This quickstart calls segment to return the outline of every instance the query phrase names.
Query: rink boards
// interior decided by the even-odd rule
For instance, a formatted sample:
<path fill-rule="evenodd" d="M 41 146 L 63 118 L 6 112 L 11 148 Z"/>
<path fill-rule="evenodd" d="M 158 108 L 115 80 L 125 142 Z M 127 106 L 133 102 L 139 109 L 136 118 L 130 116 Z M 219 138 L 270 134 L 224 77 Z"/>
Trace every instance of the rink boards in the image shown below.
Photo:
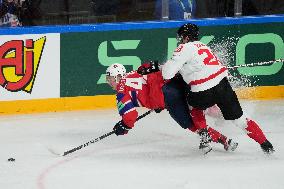
<path fill-rule="evenodd" d="M 128 71 L 135 69 L 144 61 L 153 60 L 166 61 L 171 55 L 176 46 L 175 32 L 178 27 L 187 22 L 183 21 L 170 21 L 164 22 L 117 23 L 113 24 L 82 25 L 66 26 L 46 26 L 6 29 L 1 30 L 0 45 L 2 55 L 0 74 L 0 114 L 44 112 L 104 108 L 115 108 L 115 99 L 114 92 L 106 84 L 104 78 L 105 69 L 111 64 L 117 62 L 125 65 Z M 262 17 L 227 18 L 213 19 L 190 20 L 200 26 L 201 34 L 201 41 L 207 44 L 213 49 L 224 64 L 231 66 L 247 64 L 284 58 L 284 32 L 284 16 L 267 16 Z M 231 82 L 236 89 L 240 98 L 259 99 L 284 98 L 284 74 L 283 63 L 275 63 L 270 65 L 230 69 Z"/>

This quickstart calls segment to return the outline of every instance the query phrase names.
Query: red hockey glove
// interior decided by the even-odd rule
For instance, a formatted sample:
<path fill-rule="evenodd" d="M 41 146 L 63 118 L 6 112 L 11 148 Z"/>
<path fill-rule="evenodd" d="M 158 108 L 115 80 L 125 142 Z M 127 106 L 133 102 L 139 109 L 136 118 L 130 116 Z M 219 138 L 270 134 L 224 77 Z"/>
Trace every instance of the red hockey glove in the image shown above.
<path fill-rule="evenodd" d="M 118 124 L 117 122 L 113 129 L 115 132 L 115 133 L 117 136 L 122 135 L 126 135 L 131 128 L 126 125 L 123 121 L 122 119 L 120 122 L 119 120 Z"/>
<path fill-rule="evenodd" d="M 148 61 L 150 62 L 145 62 L 138 68 L 137 72 L 142 75 L 146 75 L 151 73 L 158 72 L 159 70 L 159 66 L 158 61 Z"/>

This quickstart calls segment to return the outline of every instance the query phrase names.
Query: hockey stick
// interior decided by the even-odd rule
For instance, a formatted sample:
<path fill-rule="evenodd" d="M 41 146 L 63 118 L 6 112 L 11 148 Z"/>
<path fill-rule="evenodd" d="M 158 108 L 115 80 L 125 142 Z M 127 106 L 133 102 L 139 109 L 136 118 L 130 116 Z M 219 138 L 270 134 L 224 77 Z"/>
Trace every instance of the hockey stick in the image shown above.
<path fill-rule="evenodd" d="M 279 62 L 277 63 L 283 63 L 284 61 L 284 59 L 277 59 L 275 60 L 268 61 L 262 62 L 255 62 L 257 63 L 246 64 L 234 66 L 228 67 L 230 66 L 226 67 L 229 69 L 233 69 L 243 67 L 251 67 L 256 66 L 267 65 L 275 63 Z"/>
<path fill-rule="evenodd" d="M 52 153 L 56 155 L 62 156 L 66 156 L 68 154 L 72 153 L 85 147 L 86 147 L 91 144 L 99 141 L 115 133 L 115 131 L 110 131 L 112 132 L 109 132 L 97 138 L 91 140 L 72 149 L 66 151 L 62 154 L 60 154 L 49 148 L 48 150 Z M 136 121 L 140 120 L 141 119 L 150 114 L 150 113 L 154 111 L 155 110 L 150 110 L 141 115 L 137 117 Z"/>

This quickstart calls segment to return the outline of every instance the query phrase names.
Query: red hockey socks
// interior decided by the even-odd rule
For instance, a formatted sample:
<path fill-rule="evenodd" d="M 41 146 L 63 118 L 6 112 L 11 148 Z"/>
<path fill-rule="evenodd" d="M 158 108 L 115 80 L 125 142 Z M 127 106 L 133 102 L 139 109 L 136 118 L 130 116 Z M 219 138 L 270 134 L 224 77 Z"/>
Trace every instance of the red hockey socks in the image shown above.
<path fill-rule="evenodd" d="M 197 132 L 198 130 L 198 129 L 195 125 L 194 123 L 192 126 L 193 127 L 188 128 L 189 130 L 193 132 Z"/>
<path fill-rule="evenodd" d="M 207 128 L 207 126 L 205 116 L 203 110 L 199 110 L 199 109 L 194 108 L 191 110 L 191 114 L 190 112 L 194 125 L 195 128 L 196 126 L 196 129 L 201 130 L 199 129 Z"/>
<path fill-rule="evenodd" d="M 227 137 L 221 134 L 221 133 L 214 129 L 210 127 L 206 128 L 208 127 L 207 126 L 205 116 L 203 111 L 195 108 L 193 108 L 191 112 L 192 119 L 194 124 L 193 125 L 189 130 L 191 130 L 193 132 L 199 131 L 200 129 L 207 128 L 208 133 L 209 135 L 212 139 L 212 141 L 217 143 L 220 142 L 220 141 L 225 143 L 227 138 Z"/>
<path fill-rule="evenodd" d="M 256 122 L 247 118 L 246 121 L 247 119 L 247 127 L 244 129 L 246 129 L 248 133 L 247 134 L 249 137 L 253 139 L 260 144 L 262 144 L 266 139 L 266 138 L 262 131 Z"/>
<path fill-rule="evenodd" d="M 223 135 L 216 130 L 210 127 L 207 128 L 209 136 L 211 137 L 212 141 L 216 143 L 220 143 L 225 144 L 227 140 L 227 137 Z M 194 132 L 198 131 L 197 126 L 196 128 L 194 124 L 193 127 L 189 128 L 190 131 Z"/>
<path fill-rule="evenodd" d="M 216 142 L 221 142 L 218 140 L 226 141 L 227 137 L 226 137 L 220 133 L 216 130 L 210 127 L 208 127 L 208 132 L 209 134 L 212 139 L 212 141 L 218 143 Z"/>

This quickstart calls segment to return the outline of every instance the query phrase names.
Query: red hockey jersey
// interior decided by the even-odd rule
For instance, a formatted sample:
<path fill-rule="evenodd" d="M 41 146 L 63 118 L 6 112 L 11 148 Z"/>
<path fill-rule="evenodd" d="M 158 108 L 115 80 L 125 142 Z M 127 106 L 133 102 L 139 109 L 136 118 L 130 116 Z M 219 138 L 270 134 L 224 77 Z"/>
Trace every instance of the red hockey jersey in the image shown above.
<path fill-rule="evenodd" d="M 162 87 L 164 83 L 161 72 L 157 72 L 146 75 L 141 75 L 134 71 L 125 75 L 120 81 L 117 86 L 117 107 L 120 115 L 121 115 L 124 122 L 128 127 L 134 127 L 134 123 L 135 123 L 138 116 L 138 112 L 137 112 L 135 107 L 145 107 L 151 109 L 164 108 L 165 106 L 164 101 L 164 97 L 162 91 Z"/>

